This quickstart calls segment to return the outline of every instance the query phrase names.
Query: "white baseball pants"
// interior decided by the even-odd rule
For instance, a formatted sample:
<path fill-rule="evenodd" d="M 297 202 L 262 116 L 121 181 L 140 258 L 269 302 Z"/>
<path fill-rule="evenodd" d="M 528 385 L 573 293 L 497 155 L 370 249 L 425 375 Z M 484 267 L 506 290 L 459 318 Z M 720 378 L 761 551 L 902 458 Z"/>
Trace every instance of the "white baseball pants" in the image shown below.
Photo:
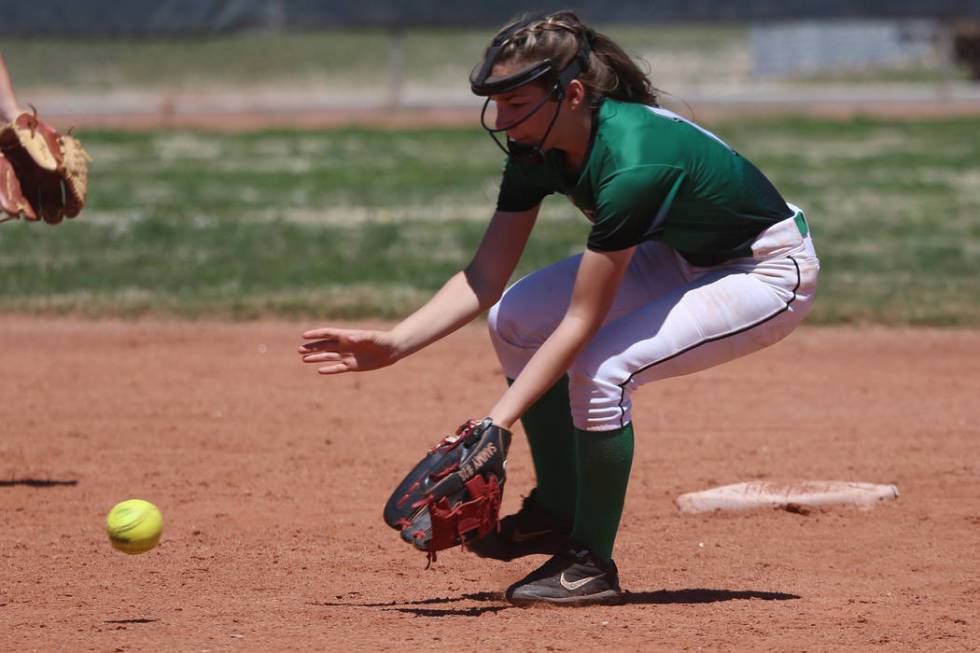
<path fill-rule="evenodd" d="M 600 431 L 618 429 L 630 422 L 631 394 L 637 387 L 655 380 L 689 374 L 741 357 L 778 342 L 792 332 L 812 307 L 819 268 L 812 241 L 793 217 L 767 228 L 754 240 L 751 257 L 733 259 L 712 267 L 693 266 L 667 245 L 651 241 L 638 245 L 604 325 L 568 370 L 572 418 L 577 429 Z M 508 289 L 491 311 L 488 318 L 492 341 L 507 378 L 516 378 L 531 357 L 555 329 L 567 310 L 581 255 L 575 255 L 523 277 Z"/>

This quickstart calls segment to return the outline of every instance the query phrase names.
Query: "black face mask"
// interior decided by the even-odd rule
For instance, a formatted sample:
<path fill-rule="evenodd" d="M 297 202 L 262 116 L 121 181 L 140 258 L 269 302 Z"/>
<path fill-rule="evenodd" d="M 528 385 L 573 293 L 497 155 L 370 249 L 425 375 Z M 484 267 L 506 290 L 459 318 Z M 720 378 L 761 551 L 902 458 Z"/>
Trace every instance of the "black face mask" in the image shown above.
<path fill-rule="evenodd" d="M 493 78 L 490 74 L 502 49 L 514 34 L 531 24 L 546 19 L 546 14 L 513 24 L 495 37 L 482 60 L 473 70 L 470 76 L 471 88 L 475 95 L 488 97 L 481 112 L 481 124 L 501 150 L 517 161 L 537 163 L 544 160 L 543 146 L 558 118 L 567 87 L 574 78 L 586 67 L 591 49 L 588 38 L 580 37 L 579 49 L 574 58 L 562 69 L 556 69 L 554 62 L 548 59 L 505 77 Z M 486 112 L 490 101 L 490 96 L 508 92 L 533 81 L 543 81 L 550 89 L 548 93 L 526 116 L 511 124 L 500 128 L 493 128 L 486 123 Z M 508 138 L 505 146 L 495 135 L 520 125 L 544 107 L 550 99 L 556 99 L 557 105 L 545 134 L 537 145 L 522 144 Z"/>
<path fill-rule="evenodd" d="M 564 94 L 556 83 L 550 91 L 527 115 L 512 123 L 500 128 L 493 128 L 486 123 L 486 113 L 491 99 L 487 98 L 482 109 L 480 118 L 482 127 L 486 130 L 496 145 L 506 154 L 517 161 L 523 163 L 540 163 L 544 161 L 543 147 L 560 113 Z M 556 107 L 548 128 L 538 144 L 534 145 L 521 143 L 508 137 L 505 145 L 496 137 L 498 133 L 505 132 L 527 121 L 547 104 L 550 99 L 556 99 Z"/>

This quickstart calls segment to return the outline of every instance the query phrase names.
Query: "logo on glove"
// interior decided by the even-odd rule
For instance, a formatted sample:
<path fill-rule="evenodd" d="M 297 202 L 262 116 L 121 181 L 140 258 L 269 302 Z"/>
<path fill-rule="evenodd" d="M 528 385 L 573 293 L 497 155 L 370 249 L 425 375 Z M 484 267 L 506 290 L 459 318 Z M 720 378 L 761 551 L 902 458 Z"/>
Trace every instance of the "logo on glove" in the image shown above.
<path fill-rule="evenodd" d="M 460 478 L 465 482 L 474 476 L 480 469 L 486 463 L 498 452 L 494 444 L 490 442 L 481 450 L 474 454 L 473 458 L 460 468 L 459 473 Z"/>

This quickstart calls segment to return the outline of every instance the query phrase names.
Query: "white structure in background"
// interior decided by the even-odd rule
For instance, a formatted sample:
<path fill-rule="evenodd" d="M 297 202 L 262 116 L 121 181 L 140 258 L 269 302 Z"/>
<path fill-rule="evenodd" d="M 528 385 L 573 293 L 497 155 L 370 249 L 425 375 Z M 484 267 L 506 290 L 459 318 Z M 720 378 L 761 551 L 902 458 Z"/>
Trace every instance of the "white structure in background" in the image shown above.
<path fill-rule="evenodd" d="M 753 58 L 753 75 L 759 77 L 793 76 L 877 68 L 901 67 L 937 56 L 937 44 L 942 42 L 940 26 L 933 20 L 860 20 L 846 21 L 812 20 L 768 23 L 755 25 L 750 29 L 750 46 Z"/>

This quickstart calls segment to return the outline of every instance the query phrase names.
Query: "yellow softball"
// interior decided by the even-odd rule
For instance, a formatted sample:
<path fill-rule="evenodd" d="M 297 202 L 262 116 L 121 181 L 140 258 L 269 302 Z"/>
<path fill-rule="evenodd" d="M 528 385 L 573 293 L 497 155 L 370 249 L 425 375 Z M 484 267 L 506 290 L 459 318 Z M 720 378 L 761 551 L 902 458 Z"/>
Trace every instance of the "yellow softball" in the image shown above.
<path fill-rule="evenodd" d="M 131 499 L 116 504 L 108 514 L 106 522 L 108 536 L 113 547 L 128 554 L 137 554 L 145 552 L 155 547 L 158 543 L 161 535 L 163 522 L 161 513 L 155 505 L 147 501 L 138 499 Z"/>

